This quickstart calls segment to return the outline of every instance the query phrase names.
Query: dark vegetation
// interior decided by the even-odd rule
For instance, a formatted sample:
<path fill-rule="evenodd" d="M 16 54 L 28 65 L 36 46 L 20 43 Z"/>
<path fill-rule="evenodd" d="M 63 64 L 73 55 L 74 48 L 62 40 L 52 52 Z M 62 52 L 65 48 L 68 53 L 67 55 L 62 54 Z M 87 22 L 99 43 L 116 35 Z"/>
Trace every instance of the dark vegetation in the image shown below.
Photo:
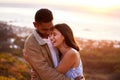
<path fill-rule="evenodd" d="M 90 40 L 78 38 L 76 38 L 77 41 L 80 46 L 81 52 L 81 56 L 83 63 L 84 70 L 84 74 L 86 78 L 86 80 L 119 80 L 120 78 L 120 41 L 101 40 Z M 31 29 L 9 25 L 5 22 L 0 22 L 0 80 L 30 80 L 30 67 L 24 60 L 22 54 L 23 45 L 26 38 L 32 31 Z"/>

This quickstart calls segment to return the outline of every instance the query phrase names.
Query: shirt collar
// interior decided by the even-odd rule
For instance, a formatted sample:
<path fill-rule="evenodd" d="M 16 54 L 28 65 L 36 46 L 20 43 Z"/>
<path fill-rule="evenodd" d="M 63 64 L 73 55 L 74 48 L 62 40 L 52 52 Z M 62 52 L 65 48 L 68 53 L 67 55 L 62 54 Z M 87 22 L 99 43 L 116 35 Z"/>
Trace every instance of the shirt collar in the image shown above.
<path fill-rule="evenodd" d="M 38 31 L 34 30 L 33 33 L 34 36 L 37 41 L 40 45 L 43 45 L 47 43 L 43 40 L 43 38 L 36 32 Z"/>

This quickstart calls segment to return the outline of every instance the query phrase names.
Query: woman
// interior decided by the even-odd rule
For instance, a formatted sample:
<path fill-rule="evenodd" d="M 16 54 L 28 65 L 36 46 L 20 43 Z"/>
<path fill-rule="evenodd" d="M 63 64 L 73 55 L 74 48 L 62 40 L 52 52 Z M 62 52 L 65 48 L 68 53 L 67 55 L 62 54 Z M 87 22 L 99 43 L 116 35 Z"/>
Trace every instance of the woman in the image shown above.
<path fill-rule="evenodd" d="M 80 52 L 79 48 L 74 39 L 73 33 L 71 29 L 67 24 L 63 23 L 61 24 L 56 24 L 53 29 L 52 34 L 51 32 L 50 38 L 54 47 L 56 47 L 60 53 L 60 60 L 59 64 L 56 68 L 56 70 L 70 78 L 74 78 L 76 80 L 84 80 L 83 73 L 83 69 L 81 60 L 79 50 Z"/>

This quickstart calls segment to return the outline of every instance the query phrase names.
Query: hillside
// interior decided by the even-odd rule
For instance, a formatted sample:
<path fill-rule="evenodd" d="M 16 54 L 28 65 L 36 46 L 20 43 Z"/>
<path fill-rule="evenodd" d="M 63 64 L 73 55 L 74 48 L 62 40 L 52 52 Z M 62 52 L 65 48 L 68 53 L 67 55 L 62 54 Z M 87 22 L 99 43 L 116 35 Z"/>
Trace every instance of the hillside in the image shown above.
<path fill-rule="evenodd" d="M 90 40 L 86 39 L 76 38 L 76 40 L 78 43 L 80 47 L 81 53 L 80 53 L 83 63 L 84 68 L 84 72 L 86 79 L 87 80 L 119 80 L 120 78 L 120 41 L 101 40 Z M 23 45 L 26 38 L 32 31 L 32 29 L 27 28 L 23 27 L 19 27 L 7 24 L 6 22 L 0 22 L 0 80 L 30 80 L 30 67 L 24 60 L 22 54 Z"/>

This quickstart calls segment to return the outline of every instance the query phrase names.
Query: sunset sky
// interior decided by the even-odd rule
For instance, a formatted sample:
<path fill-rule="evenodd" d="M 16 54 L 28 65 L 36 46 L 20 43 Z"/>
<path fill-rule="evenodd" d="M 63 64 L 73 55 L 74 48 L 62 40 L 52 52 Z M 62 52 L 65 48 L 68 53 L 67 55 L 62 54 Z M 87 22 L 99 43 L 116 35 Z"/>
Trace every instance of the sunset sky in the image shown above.
<path fill-rule="evenodd" d="M 30 3 L 35 4 L 49 5 L 52 6 L 63 7 L 65 8 L 63 9 L 68 8 L 71 10 L 76 10 L 91 14 L 95 14 L 106 15 L 115 17 L 119 17 L 120 19 L 120 0 L 2 0 L 2 1 L 0 0 L 0 3 L 17 3 L 32 4 Z"/>
<path fill-rule="evenodd" d="M 47 4 L 56 5 L 71 6 L 82 7 L 80 6 L 87 7 L 95 9 L 106 9 L 111 8 L 120 7 L 120 0 L 0 0 L 0 3 L 28 3 L 26 4 L 32 3 Z"/>

